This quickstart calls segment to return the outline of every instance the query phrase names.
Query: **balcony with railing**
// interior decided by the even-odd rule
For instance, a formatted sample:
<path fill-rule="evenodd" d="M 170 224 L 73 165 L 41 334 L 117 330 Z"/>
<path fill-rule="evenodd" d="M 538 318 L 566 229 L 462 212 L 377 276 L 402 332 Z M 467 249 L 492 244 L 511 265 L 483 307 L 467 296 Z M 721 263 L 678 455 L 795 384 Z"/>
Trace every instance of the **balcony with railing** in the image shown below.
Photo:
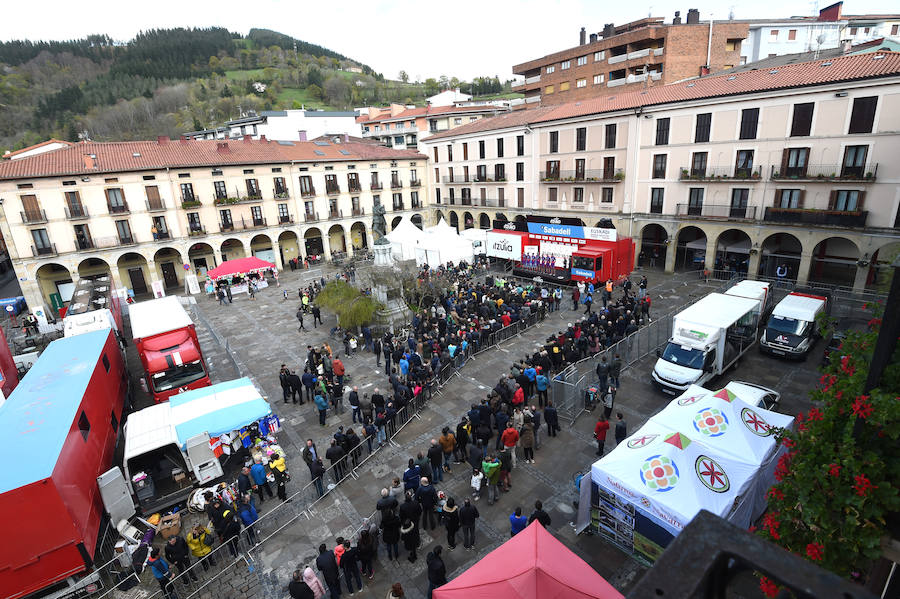
<path fill-rule="evenodd" d="M 541 97 L 539 96 L 541 95 L 536 95 L 534 96 L 526 97 L 525 99 L 525 103 L 527 104 L 540 102 Z"/>
<path fill-rule="evenodd" d="M 331 219 L 336 219 L 343 218 L 342 212 L 340 209 L 336 208 L 331 208 L 328 213 L 328 217 Z"/>
<path fill-rule="evenodd" d="M 384 188 L 383 187 L 382 183 L 378 182 L 371 182 L 370 185 L 370 190 L 373 191 L 380 191 Z"/>
<path fill-rule="evenodd" d="M 477 200 L 479 205 L 483 207 L 494 207 L 501 208 L 505 207 L 506 202 L 505 199 L 495 198 L 478 198 Z"/>
<path fill-rule="evenodd" d="M 763 220 L 767 222 L 802 225 L 822 225 L 853 228 L 861 228 L 866 226 L 868 211 L 848 211 L 805 209 L 797 209 L 774 207 L 766 207 Z"/>
<path fill-rule="evenodd" d="M 147 212 L 161 212 L 166 210 L 165 200 L 161 198 L 153 200 L 146 199 L 145 204 Z"/>
<path fill-rule="evenodd" d="M 341 193 L 340 188 L 338 184 L 334 184 L 332 185 L 326 184 L 326 195 L 338 195 Z"/>
<path fill-rule="evenodd" d="M 130 210 L 127 202 L 123 200 L 122 204 L 118 205 L 108 204 L 108 212 L 111 214 L 115 214 L 119 215 L 124 214 L 129 214 Z"/>
<path fill-rule="evenodd" d="M 356 207 L 351 209 L 351 212 L 352 216 L 364 216 L 365 214 L 365 208 L 363 207 Z"/>
<path fill-rule="evenodd" d="M 607 87 L 616 87 L 624 85 L 628 83 L 627 77 L 623 77 L 616 79 L 610 79 L 607 83 Z"/>
<path fill-rule="evenodd" d="M 51 243 L 49 245 L 37 247 L 33 245 L 31 246 L 32 256 L 36 258 L 44 256 L 53 256 L 58 254 L 57 249 L 55 244 Z"/>
<path fill-rule="evenodd" d="M 235 227 L 233 221 L 219 221 L 219 232 L 222 233 L 234 231 Z"/>
<path fill-rule="evenodd" d="M 354 184 L 352 183 L 348 183 L 348 192 L 351 193 L 360 193 L 362 190 L 361 185 L 358 183 Z"/>
<path fill-rule="evenodd" d="M 389 136 L 407 134 L 413 134 L 418 133 L 418 127 L 401 126 L 400 128 L 396 128 L 393 124 L 388 124 L 376 131 L 372 126 L 368 131 L 364 130 L 362 134 L 364 138 Z"/>
<path fill-rule="evenodd" d="M 506 177 L 496 178 L 486 175 L 482 176 L 476 175 L 474 179 L 474 183 L 480 183 L 478 184 L 489 183 L 506 183 L 507 181 Z"/>
<path fill-rule="evenodd" d="M 837 164 L 793 166 L 782 167 L 773 165 L 771 169 L 771 179 L 781 181 L 810 181 L 833 182 L 839 181 L 854 182 L 874 182 L 877 177 L 878 162 L 860 166 L 848 166 Z"/>
<path fill-rule="evenodd" d="M 735 166 L 713 167 L 708 167 L 704 169 L 694 169 L 682 168 L 678 180 L 685 181 L 724 182 L 737 180 L 741 181 L 752 182 L 761 180 L 761 174 L 764 168 L 760 165 L 748 168 Z"/>
<path fill-rule="evenodd" d="M 319 220 L 318 214 L 315 212 L 306 212 L 304 215 L 304 221 L 307 222 L 314 222 Z"/>
<path fill-rule="evenodd" d="M 206 235 L 206 229 L 202 225 L 198 225 L 190 224 L 188 228 L 188 233 L 189 237 L 193 237 Z"/>
<path fill-rule="evenodd" d="M 258 203 L 264 200 L 263 199 L 262 195 L 246 195 L 242 196 L 221 198 L 216 198 L 214 202 L 216 206 L 228 205 L 249 204 Z"/>
<path fill-rule="evenodd" d="M 315 188 L 311 186 L 309 189 L 302 189 L 301 187 L 301 197 L 306 198 L 310 198 L 315 196 L 316 195 Z"/>
<path fill-rule="evenodd" d="M 167 240 L 171 239 L 171 232 L 167 230 L 165 231 L 157 231 L 153 241 L 158 241 Z"/>
<path fill-rule="evenodd" d="M 446 176 L 442 177 L 442 182 L 445 184 L 467 184 L 472 183 L 473 180 L 470 177 L 461 175 L 456 175 L 452 176 Z"/>
<path fill-rule="evenodd" d="M 182 196 L 181 201 L 181 207 L 186 210 L 199 208 L 202 204 L 199 196 L 195 195 L 191 195 L 189 196 Z M 216 197 L 216 203 L 227 198 L 220 198 Z"/>
<path fill-rule="evenodd" d="M 421 186 L 421 180 L 417 179 L 411 179 L 409 185 L 410 187 L 417 188 Z"/>
<path fill-rule="evenodd" d="M 123 246 L 132 245 L 136 245 L 137 242 L 133 236 L 119 236 L 118 239 L 118 244 Z"/>
<path fill-rule="evenodd" d="M 86 206 L 80 205 L 69 205 L 64 207 L 66 218 L 70 220 L 85 219 L 90 218 L 89 213 Z"/>
<path fill-rule="evenodd" d="M 540 177 L 542 182 L 556 184 L 571 183 L 580 184 L 603 183 L 617 183 L 625 180 L 625 172 L 623 168 L 617 168 L 613 169 L 589 169 L 582 171 L 571 170 L 557 171 L 540 171 Z"/>
<path fill-rule="evenodd" d="M 95 249 L 95 245 L 93 240 L 91 236 L 77 236 L 76 234 L 75 241 L 74 239 L 76 251 L 81 251 Z"/>
<path fill-rule="evenodd" d="M 273 188 L 273 198 L 278 199 L 290 199 L 290 194 L 287 189 L 283 189 Z"/>
<path fill-rule="evenodd" d="M 293 215 L 289 214 L 278 214 L 278 225 L 287 225 L 294 224 L 294 219 Z"/>
<path fill-rule="evenodd" d="M 395 211 L 400 211 L 405 210 L 405 205 L 403 201 L 402 200 L 400 201 L 393 201 L 392 205 L 392 209 Z"/>
<path fill-rule="evenodd" d="M 608 60 L 608 64 L 615 64 L 625 62 L 629 57 L 627 53 L 623 53 L 615 56 L 609 56 Z"/>
<path fill-rule="evenodd" d="M 41 209 L 36 210 L 32 210 L 20 212 L 21 219 L 24 224 L 39 224 L 48 222 L 45 210 Z"/>
<path fill-rule="evenodd" d="M 403 184 L 401 180 L 392 178 L 391 183 L 391 189 L 399 189 L 403 187 Z"/>
<path fill-rule="evenodd" d="M 250 229 L 264 228 L 268 226 L 267 223 L 267 219 L 263 216 L 259 217 L 253 217 L 247 222 L 242 216 L 241 220 L 241 224 L 245 230 Z"/>
<path fill-rule="evenodd" d="M 755 219 L 756 215 L 756 207 L 724 204 L 694 204 L 680 203 L 676 205 L 676 216 L 681 217 L 705 218 L 716 219 Z"/>

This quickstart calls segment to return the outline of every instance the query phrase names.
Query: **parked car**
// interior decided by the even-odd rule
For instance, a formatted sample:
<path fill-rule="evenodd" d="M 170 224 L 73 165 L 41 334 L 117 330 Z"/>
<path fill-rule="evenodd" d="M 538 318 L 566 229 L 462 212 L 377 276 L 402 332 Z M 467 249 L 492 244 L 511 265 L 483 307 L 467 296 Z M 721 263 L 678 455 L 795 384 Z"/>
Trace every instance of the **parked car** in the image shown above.
<path fill-rule="evenodd" d="M 827 337 L 827 341 L 822 360 L 822 367 L 827 366 L 830 362 L 831 353 L 840 351 L 841 346 L 846 338 L 846 332 L 835 330 Z"/>
<path fill-rule="evenodd" d="M 778 411 L 778 407 L 780 403 L 780 393 L 775 390 L 756 384 L 743 381 L 733 381 L 727 384 L 725 388 L 732 392 L 742 399 L 759 407 L 769 410 Z"/>

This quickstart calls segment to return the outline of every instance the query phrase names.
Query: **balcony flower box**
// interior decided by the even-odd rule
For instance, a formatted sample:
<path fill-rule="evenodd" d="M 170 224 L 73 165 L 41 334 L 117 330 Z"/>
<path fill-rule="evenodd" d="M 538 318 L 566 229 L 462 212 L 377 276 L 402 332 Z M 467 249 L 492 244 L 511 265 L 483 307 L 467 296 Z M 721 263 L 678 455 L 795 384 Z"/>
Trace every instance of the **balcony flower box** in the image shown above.
<path fill-rule="evenodd" d="M 201 202 L 197 200 L 188 200 L 182 202 L 182 209 L 188 209 L 197 208 L 201 206 Z"/>
<path fill-rule="evenodd" d="M 229 198 L 216 198 L 214 203 L 218 206 L 223 205 L 229 205 L 238 204 L 241 200 L 238 198 L 227 197 Z"/>

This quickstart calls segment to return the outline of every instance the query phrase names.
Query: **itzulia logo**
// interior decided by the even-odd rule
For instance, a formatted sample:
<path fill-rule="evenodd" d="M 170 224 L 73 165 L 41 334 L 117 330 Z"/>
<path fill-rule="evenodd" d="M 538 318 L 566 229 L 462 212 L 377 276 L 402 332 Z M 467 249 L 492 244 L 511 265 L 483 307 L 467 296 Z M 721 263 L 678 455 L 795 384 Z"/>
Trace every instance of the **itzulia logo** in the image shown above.
<path fill-rule="evenodd" d="M 498 241 L 493 244 L 493 249 L 504 252 L 512 252 L 513 248 L 510 242 L 503 240 L 505 241 Z"/>

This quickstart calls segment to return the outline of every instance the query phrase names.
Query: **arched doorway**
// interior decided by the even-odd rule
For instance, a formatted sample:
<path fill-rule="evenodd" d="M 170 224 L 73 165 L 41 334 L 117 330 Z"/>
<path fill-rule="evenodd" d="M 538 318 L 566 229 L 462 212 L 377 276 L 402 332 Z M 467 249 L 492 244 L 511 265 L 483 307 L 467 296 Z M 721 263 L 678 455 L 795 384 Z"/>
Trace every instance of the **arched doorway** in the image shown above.
<path fill-rule="evenodd" d="M 146 258 L 142 255 L 135 252 L 128 252 L 119 257 L 117 263 L 120 279 L 125 286 L 133 291 L 135 296 L 139 296 L 148 294 L 150 290 L 149 285 L 150 275 Z"/>
<path fill-rule="evenodd" d="M 421 230 L 424 228 L 422 215 L 417 213 L 412 215 L 410 220 L 415 226 Z"/>
<path fill-rule="evenodd" d="M 337 252 L 346 252 L 347 250 L 345 236 L 343 226 L 336 224 L 331 226 L 328 232 L 329 246 L 332 253 Z"/>
<path fill-rule="evenodd" d="M 183 285 L 183 276 L 185 272 L 180 252 L 170 247 L 166 247 L 158 250 L 154 255 L 153 259 L 156 265 L 157 273 L 164 285 L 166 289 L 172 289 Z"/>
<path fill-rule="evenodd" d="M 802 250 L 801 242 L 794 235 L 787 233 L 776 233 L 771 235 L 764 240 L 760 249 L 761 253 L 758 275 L 768 277 L 776 277 L 778 267 L 784 265 L 787 269 L 787 278 L 793 280 L 797 279 Z"/>
<path fill-rule="evenodd" d="M 813 250 L 808 280 L 810 282 L 852 287 L 855 279 L 859 257 L 858 247 L 848 239 L 837 237 L 830 237 L 817 244 Z"/>
<path fill-rule="evenodd" d="M 251 239 L 250 246 L 251 255 L 276 265 L 278 264 L 272 244 L 271 238 L 265 234 L 257 234 Z"/>
<path fill-rule="evenodd" d="M 199 278 L 205 277 L 207 270 L 217 267 L 217 264 L 213 248 L 208 243 L 195 243 L 189 248 L 188 255 L 188 261 L 193 266 L 195 271 Z"/>
<path fill-rule="evenodd" d="M 358 221 L 353 223 L 350 230 L 351 244 L 354 250 L 364 249 L 368 249 L 368 243 L 366 225 L 362 222 Z"/>
<path fill-rule="evenodd" d="M 485 213 L 481 213 L 479 216 L 479 229 L 491 229 L 491 220 L 489 216 Z"/>
<path fill-rule="evenodd" d="M 111 271 L 109 264 L 100 258 L 92 257 L 93 258 L 88 258 L 79 263 L 77 270 L 79 278 L 89 277 L 104 274 L 110 273 Z"/>
<path fill-rule="evenodd" d="M 648 224 L 643 229 L 641 235 L 641 250 L 639 256 L 638 265 L 644 267 L 648 267 L 652 258 L 656 268 L 661 270 L 665 268 L 668 235 L 665 229 L 659 224 Z"/>
<path fill-rule="evenodd" d="M 497 213 L 494 218 L 494 220 L 502 222 L 508 222 L 508 220 L 504 213 Z"/>
<path fill-rule="evenodd" d="M 40 265 L 35 274 L 35 279 L 44 302 L 58 315 L 60 310 L 71 298 L 74 288 L 74 284 L 70 271 L 62 265 L 54 263 Z"/>
<path fill-rule="evenodd" d="M 450 211 L 450 218 L 449 222 L 450 226 L 459 231 L 459 219 L 457 213 L 454 211 Z"/>
<path fill-rule="evenodd" d="M 397 216 L 392 219 L 391 224 L 391 231 L 393 231 L 398 226 L 402 219 L 402 217 L 401 216 Z"/>
<path fill-rule="evenodd" d="M 242 241 L 234 238 L 231 238 L 224 241 L 221 246 L 221 253 L 224 261 L 246 257 L 244 245 Z"/>
<path fill-rule="evenodd" d="M 705 263 L 705 253 L 707 242 L 706 235 L 702 229 L 692 226 L 688 226 L 679 230 L 677 237 L 675 267 L 675 271 L 695 270 L 703 268 Z"/>
<path fill-rule="evenodd" d="M 443 213 L 442 211 L 438 210 L 435 213 L 435 224 L 439 223 L 442 219 L 446 220 L 446 218 Z"/>
<path fill-rule="evenodd" d="M 716 243 L 715 271 L 746 273 L 748 269 L 751 244 L 750 236 L 743 231 L 736 229 L 729 229 L 719 234 Z"/>
<path fill-rule="evenodd" d="M 305 252 L 306 256 L 320 256 L 324 254 L 324 248 L 321 230 L 317 227 L 311 227 L 305 231 L 304 238 Z"/>
<path fill-rule="evenodd" d="M 279 251 L 281 256 L 282 264 L 286 265 L 290 264 L 290 261 L 296 258 L 301 259 L 298 240 L 296 233 L 293 231 L 284 231 L 278 236 Z"/>
<path fill-rule="evenodd" d="M 469 229 L 474 228 L 474 219 L 473 215 L 469 212 L 465 212 L 463 216 L 464 229 Z"/>
<path fill-rule="evenodd" d="M 893 264 L 900 254 L 900 242 L 892 242 L 878 249 L 873 255 L 870 261 L 869 271 L 866 282 L 867 289 L 883 292 L 887 293 L 890 288 L 892 279 L 894 272 Z"/>
<path fill-rule="evenodd" d="M 523 223 L 527 222 L 527 220 L 526 216 L 520 214 L 515 217 L 515 222 Z"/>

